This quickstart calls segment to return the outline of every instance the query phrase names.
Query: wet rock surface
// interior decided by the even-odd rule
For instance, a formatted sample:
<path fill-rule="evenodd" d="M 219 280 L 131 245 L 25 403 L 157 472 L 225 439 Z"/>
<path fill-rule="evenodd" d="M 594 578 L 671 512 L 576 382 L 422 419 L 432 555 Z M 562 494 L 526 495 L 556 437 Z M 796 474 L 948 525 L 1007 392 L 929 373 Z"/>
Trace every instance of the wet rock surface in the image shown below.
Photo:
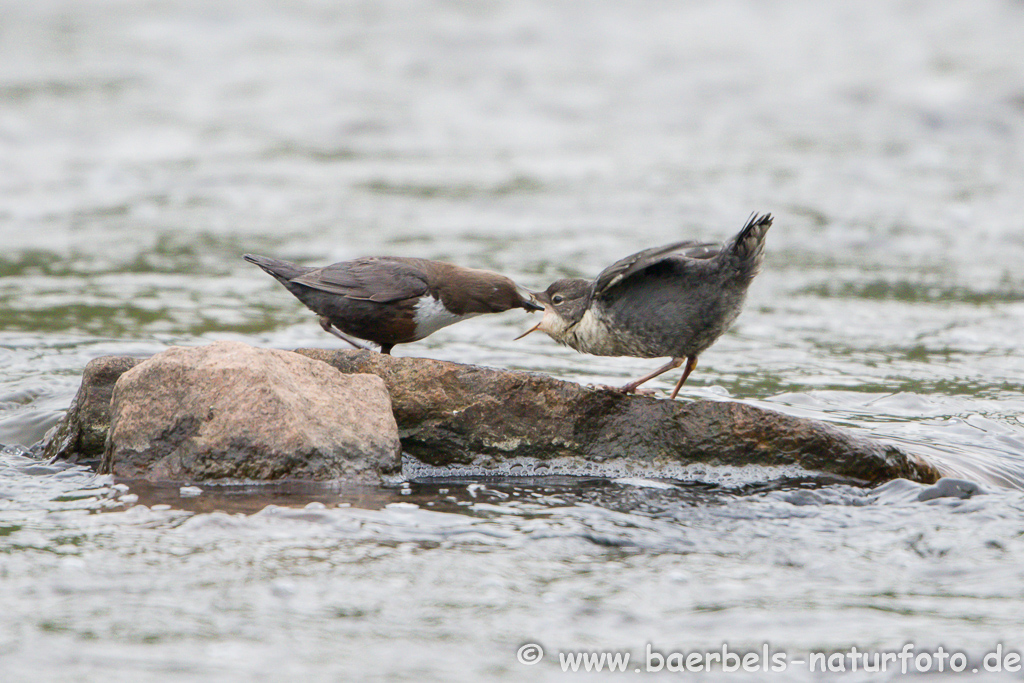
<path fill-rule="evenodd" d="M 324 364 L 287 351 L 258 349 L 236 342 L 218 342 L 201 348 L 172 348 L 124 372 L 116 381 L 110 404 L 110 427 L 100 471 L 124 477 L 164 481 L 252 480 L 379 481 L 380 474 L 400 467 L 400 445 L 387 391 L 379 377 L 363 374 L 342 374 Z"/>
<path fill-rule="evenodd" d="M 102 457 L 110 424 L 110 405 L 115 383 L 122 374 L 146 359 L 123 356 L 106 356 L 91 360 L 85 367 L 80 387 L 66 414 L 46 440 L 42 455 L 48 459 L 66 460 L 96 466 Z"/>
<path fill-rule="evenodd" d="M 431 466 L 474 465 L 493 468 L 518 458 L 546 461 L 567 457 L 598 464 L 624 462 L 654 468 L 688 464 L 793 466 L 870 483 L 903 478 L 925 483 L 937 482 L 941 475 L 933 465 L 894 446 L 872 440 L 823 422 L 795 417 L 743 403 L 705 400 L 688 402 L 641 396 L 629 396 L 541 375 L 418 358 L 384 356 L 375 352 L 302 349 L 295 351 L 260 351 L 321 361 L 346 375 L 376 375 L 389 395 L 403 450 Z M 82 389 L 45 451 L 51 456 L 69 458 L 97 458 L 97 437 L 111 420 L 101 410 L 102 396 L 109 395 L 118 369 L 125 371 L 139 363 L 139 359 L 105 358 L 94 361 L 98 370 L 85 374 Z M 241 448 L 211 451 L 198 471 L 205 476 L 274 477 L 281 474 Z M 125 445 L 115 428 L 107 467 L 117 475 L 155 479 L 169 475 L 175 468 L 153 456 L 118 457 L 118 453 L 142 451 Z M 116 411 L 151 403 L 150 411 L 181 400 L 163 395 L 161 384 L 149 384 L 131 394 L 118 392 Z M 287 418 L 286 414 L 268 415 L 234 402 L 231 410 L 243 421 L 268 425 Z M 182 438 L 195 424 L 183 418 L 177 432 L 147 433 L 154 444 Z M 186 366 L 160 382 L 170 385 L 193 383 Z M 328 399 L 322 397 L 295 409 L 323 416 Z M 282 380 L 257 371 L 251 381 L 265 387 L 277 387 Z M 334 427 L 343 430 L 345 419 L 358 422 L 366 418 L 361 409 L 348 417 L 338 416 Z M 295 390 L 309 397 L 319 379 L 303 380 Z M 200 396 L 211 390 L 202 382 L 195 387 Z M 294 455 L 295 469 L 304 456 Z"/>
<path fill-rule="evenodd" d="M 895 447 L 868 439 L 823 422 L 796 417 L 742 403 L 706 400 L 687 402 L 632 395 L 566 382 L 544 375 L 480 367 L 427 359 L 390 357 L 371 352 L 300 349 L 295 352 L 330 364 L 343 372 L 371 373 L 380 376 L 388 387 L 405 451 L 432 465 L 475 464 L 492 467 L 515 457 L 548 460 L 562 456 L 581 457 L 590 462 L 604 463 L 622 459 L 654 467 L 682 464 L 797 466 L 869 482 L 879 482 L 901 477 L 930 484 L 942 476 L 932 465 Z"/>

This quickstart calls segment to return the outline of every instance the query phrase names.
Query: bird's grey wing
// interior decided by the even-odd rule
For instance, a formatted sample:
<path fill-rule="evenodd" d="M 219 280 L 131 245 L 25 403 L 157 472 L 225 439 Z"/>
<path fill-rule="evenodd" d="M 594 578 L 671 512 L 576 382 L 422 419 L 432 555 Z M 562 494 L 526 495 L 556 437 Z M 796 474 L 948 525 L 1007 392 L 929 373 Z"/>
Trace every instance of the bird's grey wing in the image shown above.
<path fill-rule="evenodd" d="M 308 273 L 291 281 L 325 292 L 339 295 L 352 299 L 365 300 L 381 303 L 386 303 L 418 297 L 427 293 L 428 287 L 423 275 L 414 268 L 398 260 L 368 258 L 335 264 Z"/>
<path fill-rule="evenodd" d="M 611 265 L 601 272 L 595 282 L 594 296 L 599 296 L 610 288 L 617 285 L 627 278 L 651 266 L 670 254 L 678 254 L 687 258 L 698 259 L 709 259 L 719 254 L 723 246 L 719 243 L 700 242 L 692 240 L 687 240 L 645 250 L 626 257 Z"/>

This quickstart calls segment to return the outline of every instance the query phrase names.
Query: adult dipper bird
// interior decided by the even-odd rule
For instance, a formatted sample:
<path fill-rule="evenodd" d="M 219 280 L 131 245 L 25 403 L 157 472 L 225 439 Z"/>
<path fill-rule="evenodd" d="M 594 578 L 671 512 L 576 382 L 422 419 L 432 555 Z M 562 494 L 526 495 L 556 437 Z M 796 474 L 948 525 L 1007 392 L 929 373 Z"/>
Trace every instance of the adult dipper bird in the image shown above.
<path fill-rule="evenodd" d="M 739 314 L 749 285 L 761 267 L 765 236 L 772 223 L 771 214 L 754 215 L 727 245 L 684 241 L 638 252 L 619 261 L 602 271 L 595 281 L 562 278 L 534 297 L 546 308 L 542 321 L 521 336 L 540 329 L 560 343 L 593 355 L 651 358 L 670 356 L 672 360 L 653 372 L 620 388 L 630 394 L 645 382 L 685 363 L 685 369 L 670 396 L 673 400 L 697 363 L 698 356 L 723 334 Z"/>
<path fill-rule="evenodd" d="M 242 258 L 257 265 L 274 277 L 309 308 L 320 316 L 319 322 L 324 329 L 358 348 L 369 348 L 351 339 L 347 335 L 378 344 L 382 353 L 389 354 L 394 345 L 421 340 L 439 329 L 473 316 L 519 308 L 531 311 L 544 309 L 532 300 L 531 295 L 506 277 L 489 271 L 466 268 L 447 263 L 415 258 L 389 257 L 366 257 L 318 268 L 302 266 L 285 261 L 247 254 Z"/>

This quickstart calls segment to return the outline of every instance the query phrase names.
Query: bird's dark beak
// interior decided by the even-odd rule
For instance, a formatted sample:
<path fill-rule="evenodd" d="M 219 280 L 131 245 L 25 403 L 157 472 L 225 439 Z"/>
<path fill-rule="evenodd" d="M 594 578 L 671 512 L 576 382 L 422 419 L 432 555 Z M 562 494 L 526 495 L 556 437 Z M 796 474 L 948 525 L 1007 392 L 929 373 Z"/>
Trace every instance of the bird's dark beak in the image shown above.
<path fill-rule="evenodd" d="M 547 292 L 531 292 L 530 293 L 534 300 L 538 302 L 543 306 L 551 304 L 551 300 Z"/>
<path fill-rule="evenodd" d="M 527 289 L 520 285 L 516 285 L 516 292 L 519 298 L 519 306 L 529 312 L 540 311 L 544 309 L 543 303 L 539 302 L 537 293 Z"/>
<path fill-rule="evenodd" d="M 545 292 L 534 292 L 530 291 L 531 300 L 530 303 L 533 308 L 529 308 L 526 310 L 545 310 L 545 304 L 551 303 Z M 518 340 L 535 331 L 539 328 L 543 321 L 542 321 L 514 339 Z"/>

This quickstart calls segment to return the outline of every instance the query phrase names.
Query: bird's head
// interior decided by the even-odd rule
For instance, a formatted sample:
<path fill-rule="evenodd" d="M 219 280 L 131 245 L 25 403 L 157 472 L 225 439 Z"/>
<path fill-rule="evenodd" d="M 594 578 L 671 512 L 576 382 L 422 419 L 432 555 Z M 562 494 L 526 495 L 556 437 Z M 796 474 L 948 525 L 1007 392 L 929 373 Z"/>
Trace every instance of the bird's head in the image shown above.
<path fill-rule="evenodd" d="M 551 284 L 545 291 L 533 293 L 535 298 L 544 308 L 543 317 L 537 325 L 520 335 L 519 339 L 536 330 L 543 331 L 556 340 L 561 340 L 571 328 L 581 320 L 590 302 L 593 284 L 591 281 L 582 279 L 561 279 Z"/>

